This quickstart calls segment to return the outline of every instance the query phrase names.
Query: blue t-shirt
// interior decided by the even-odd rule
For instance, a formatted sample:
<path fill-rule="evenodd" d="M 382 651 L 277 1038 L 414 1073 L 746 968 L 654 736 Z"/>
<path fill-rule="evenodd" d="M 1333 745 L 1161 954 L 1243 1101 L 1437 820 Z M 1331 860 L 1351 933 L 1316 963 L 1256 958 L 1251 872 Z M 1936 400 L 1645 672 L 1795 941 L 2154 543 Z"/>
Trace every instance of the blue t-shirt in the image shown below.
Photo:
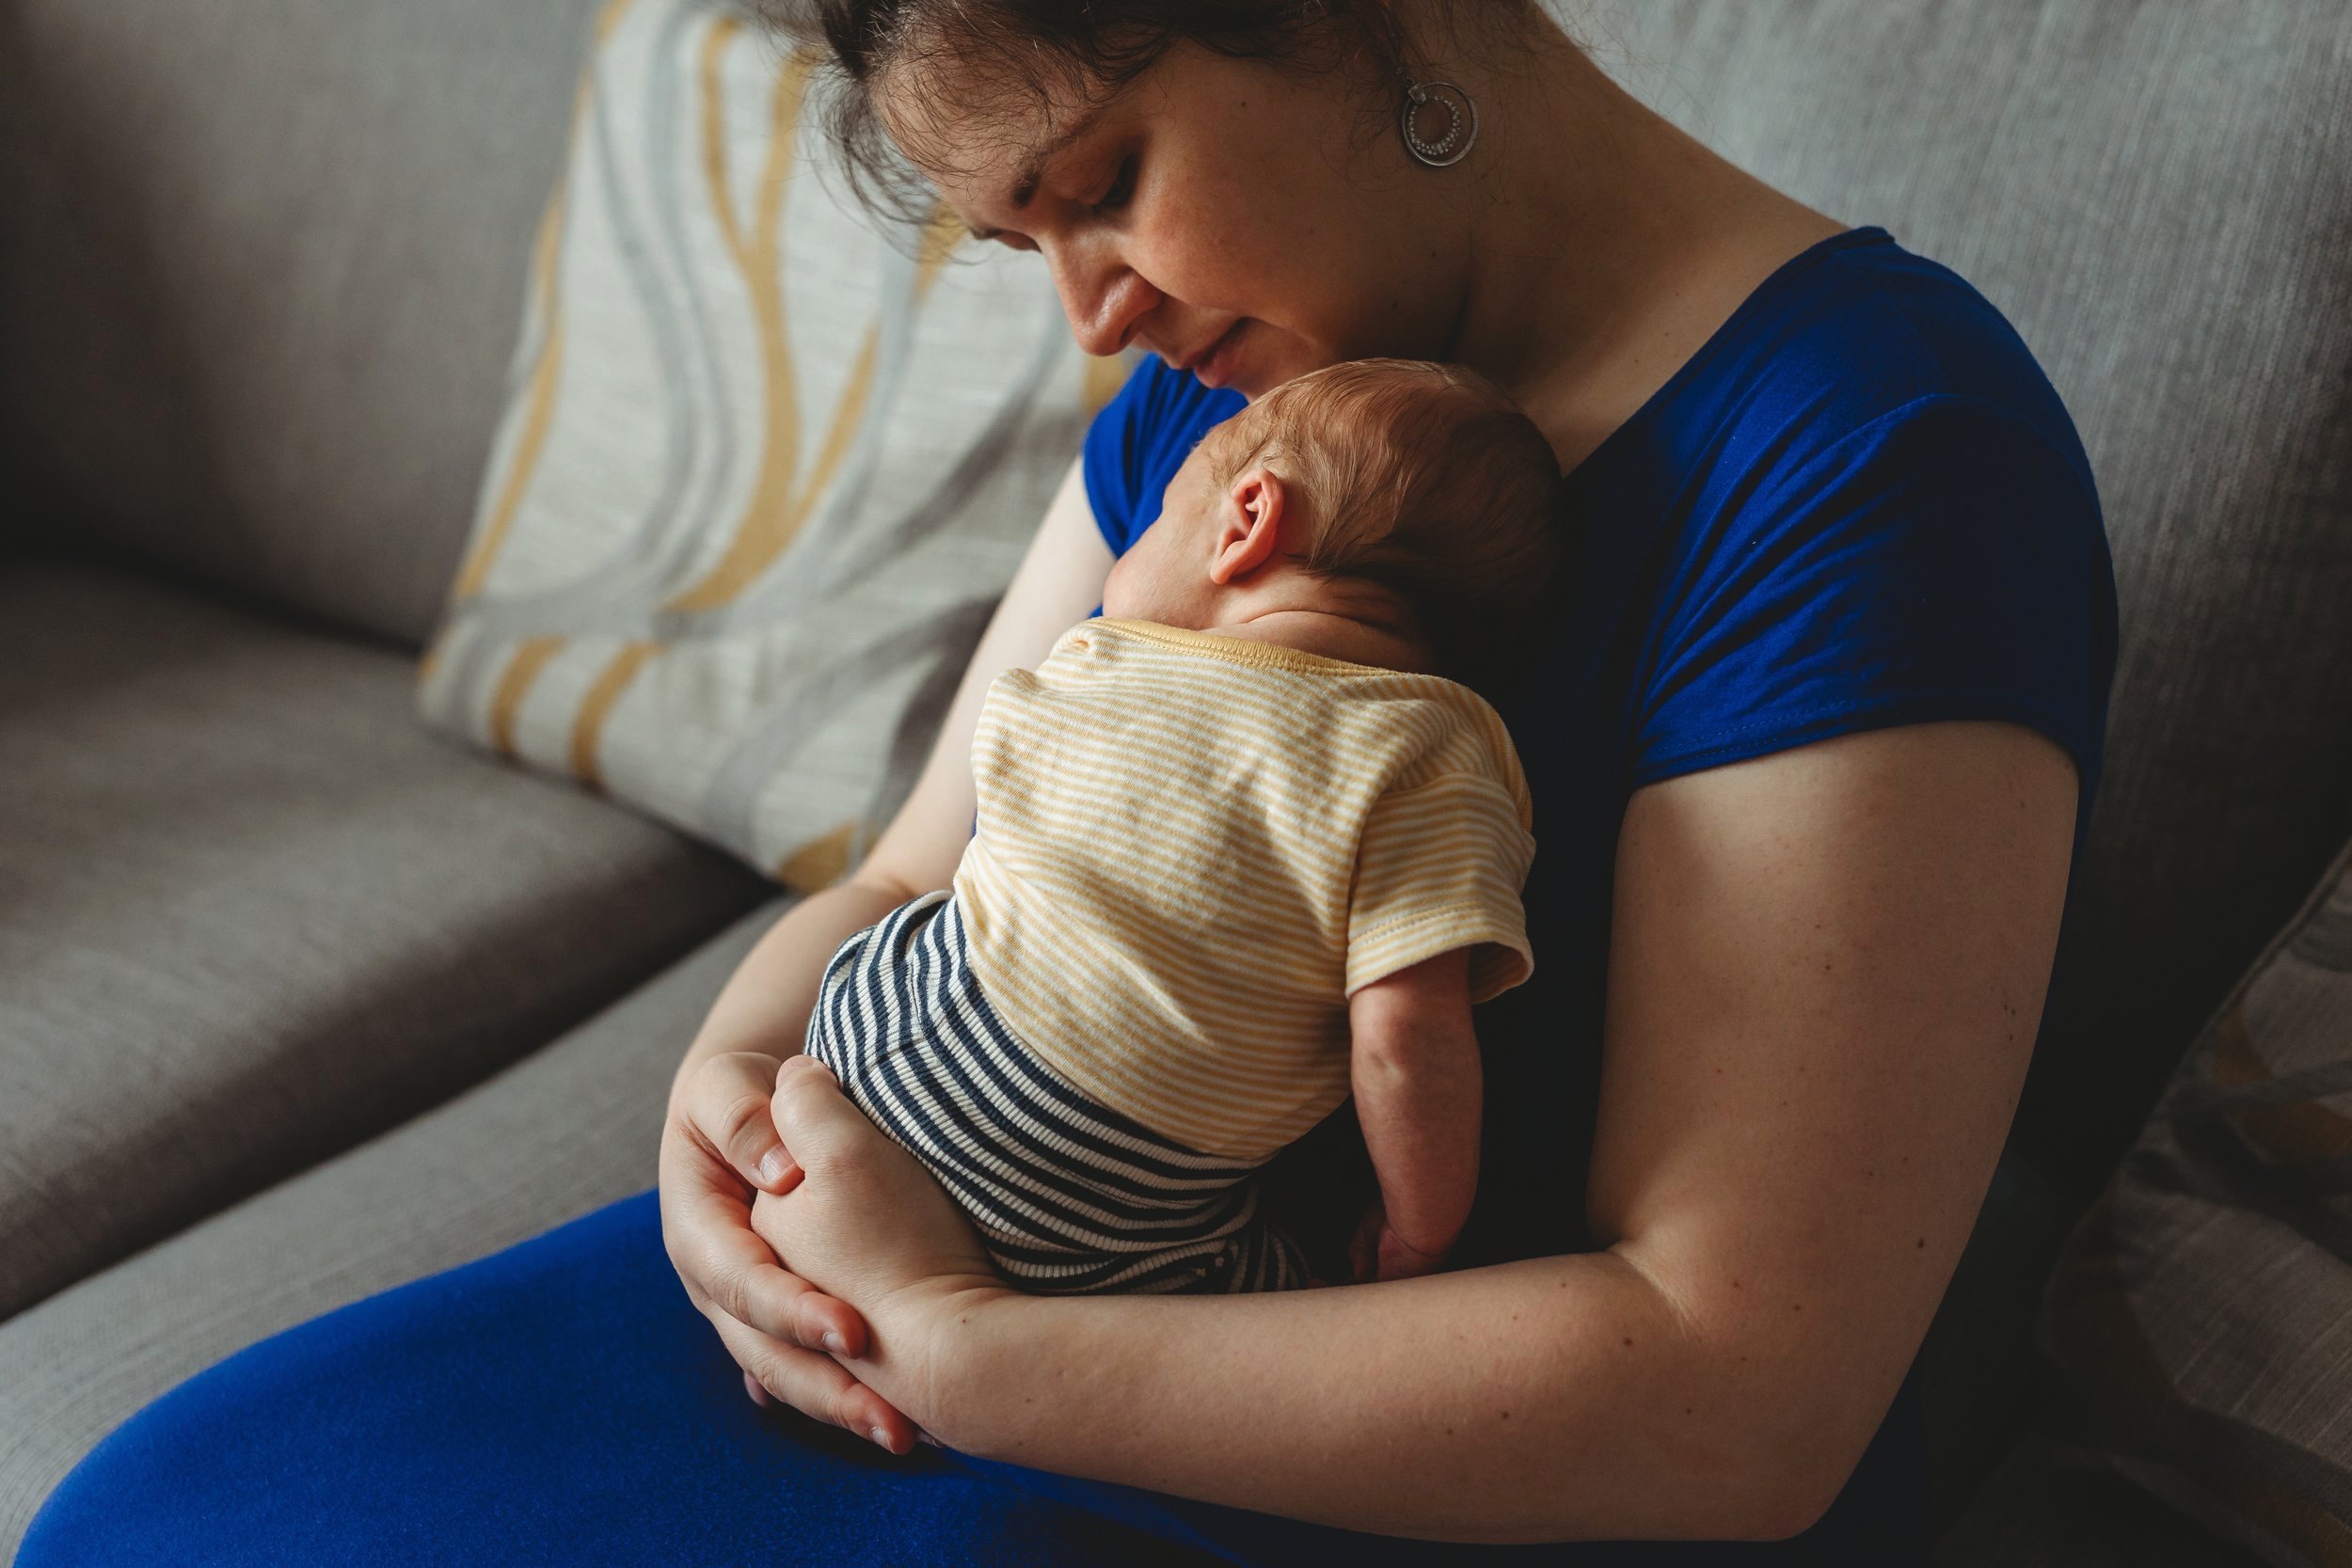
<path fill-rule="evenodd" d="M 1478 1206 L 1459 1254 L 1465 1263 L 1589 1248 L 1581 1219 L 1594 1127 L 1615 842 L 1629 795 L 1642 784 L 1851 732 L 1936 719 L 2009 719 L 2047 734 L 2073 756 L 2082 776 L 2073 853 L 2078 861 L 2099 774 L 2118 625 L 2111 564 L 2092 475 L 2062 403 L 2012 327 L 1975 288 L 1873 226 L 1828 238 L 1778 268 L 1678 372 L 1568 476 L 1576 540 L 1557 619 L 1519 678 L 1488 691 L 1520 751 L 1534 802 L 1535 862 L 1524 895 L 1536 969 L 1531 981 L 1478 1009 L 1488 1101 Z M 1244 402 L 1150 358 L 1091 425 L 1083 478 L 1105 541 L 1122 552 L 1156 516 L 1165 484 L 1195 442 Z"/>

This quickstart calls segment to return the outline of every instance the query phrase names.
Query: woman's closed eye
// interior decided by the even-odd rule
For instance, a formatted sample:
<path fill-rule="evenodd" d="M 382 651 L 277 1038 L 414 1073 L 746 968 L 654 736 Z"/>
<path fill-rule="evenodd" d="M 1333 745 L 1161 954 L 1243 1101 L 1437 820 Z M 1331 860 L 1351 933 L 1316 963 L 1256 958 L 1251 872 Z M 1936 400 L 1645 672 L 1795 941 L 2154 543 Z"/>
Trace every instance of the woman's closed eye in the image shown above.
<path fill-rule="evenodd" d="M 1126 205 L 1134 196 L 1138 157 L 1131 152 L 1120 161 L 1109 183 L 1101 195 L 1087 204 L 1089 212 L 1100 214 L 1115 211 Z"/>

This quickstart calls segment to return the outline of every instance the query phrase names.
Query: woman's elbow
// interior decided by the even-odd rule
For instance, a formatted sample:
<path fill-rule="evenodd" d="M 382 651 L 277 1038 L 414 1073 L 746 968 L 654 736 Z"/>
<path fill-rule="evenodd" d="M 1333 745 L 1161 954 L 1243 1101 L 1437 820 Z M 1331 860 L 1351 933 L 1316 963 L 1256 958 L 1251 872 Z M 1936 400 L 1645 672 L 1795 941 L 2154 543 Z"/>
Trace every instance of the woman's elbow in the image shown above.
<path fill-rule="evenodd" d="M 1792 1376 L 1775 1394 L 1766 1395 L 1768 1407 L 1750 1426 L 1752 1480 L 1748 1494 L 1757 1504 L 1752 1538 L 1766 1541 L 1785 1540 L 1803 1534 L 1821 1520 L 1844 1491 L 1867 1447 L 1871 1433 L 1855 1438 L 1844 1412 L 1831 1413 L 1813 1395 L 1832 1374 Z"/>

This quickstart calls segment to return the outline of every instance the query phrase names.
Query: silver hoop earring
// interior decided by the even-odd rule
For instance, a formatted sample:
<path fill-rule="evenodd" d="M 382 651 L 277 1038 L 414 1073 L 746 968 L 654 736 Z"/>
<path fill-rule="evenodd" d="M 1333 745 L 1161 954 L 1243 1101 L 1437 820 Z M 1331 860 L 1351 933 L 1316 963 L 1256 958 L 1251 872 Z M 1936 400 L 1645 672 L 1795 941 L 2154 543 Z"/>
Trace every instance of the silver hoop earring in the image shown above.
<path fill-rule="evenodd" d="M 1401 135 L 1409 153 L 1425 166 L 1445 167 L 1460 161 L 1474 144 L 1478 123 L 1475 103 L 1460 87 L 1449 82 L 1418 83 L 1407 76 L 1401 116 Z M 1422 110 L 1433 103 L 1444 110 L 1448 119 L 1443 133 L 1434 138 L 1424 136 L 1418 122 Z"/>

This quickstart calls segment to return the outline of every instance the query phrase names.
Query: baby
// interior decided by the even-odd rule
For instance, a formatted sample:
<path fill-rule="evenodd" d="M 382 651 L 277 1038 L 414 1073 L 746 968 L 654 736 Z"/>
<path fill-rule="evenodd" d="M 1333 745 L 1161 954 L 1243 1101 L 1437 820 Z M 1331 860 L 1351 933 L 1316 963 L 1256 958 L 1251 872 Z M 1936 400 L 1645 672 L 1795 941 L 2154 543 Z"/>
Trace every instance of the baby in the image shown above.
<path fill-rule="evenodd" d="M 1529 796 L 1503 722 L 1465 683 L 1507 667 L 1557 557 L 1559 467 L 1543 436 L 1489 381 L 1454 366 L 1378 358 L 1345 362 L 1283 384 L 1209 433 L 1168 483 L 1162 514 L 1111 570 L 1100 617 L 1066 632 L 1038 670 L 1004 673 L 988 689 L 973 746 L 978 820 L 949 890 L 924 895 L 844 942 L 829 962 L 804 1045 L 868 1117 L 925 1163 L 966 1210 L 1008 1280 L 1034 1292 L 1258 1291 L 1309 1284 L 1301 1251 L 1260 1212 L 1254 1173 L 1353 1095 L 1382 1196 L 1357 1243 L 1358 1274 L 1397 1277 L 1438 1267 L 1466 1220 L 1477 1179 L 1481 1077 L 1470 1006 L 1522 982 L 1533 967 L 1518 895 L 1534 853 Z"/>

